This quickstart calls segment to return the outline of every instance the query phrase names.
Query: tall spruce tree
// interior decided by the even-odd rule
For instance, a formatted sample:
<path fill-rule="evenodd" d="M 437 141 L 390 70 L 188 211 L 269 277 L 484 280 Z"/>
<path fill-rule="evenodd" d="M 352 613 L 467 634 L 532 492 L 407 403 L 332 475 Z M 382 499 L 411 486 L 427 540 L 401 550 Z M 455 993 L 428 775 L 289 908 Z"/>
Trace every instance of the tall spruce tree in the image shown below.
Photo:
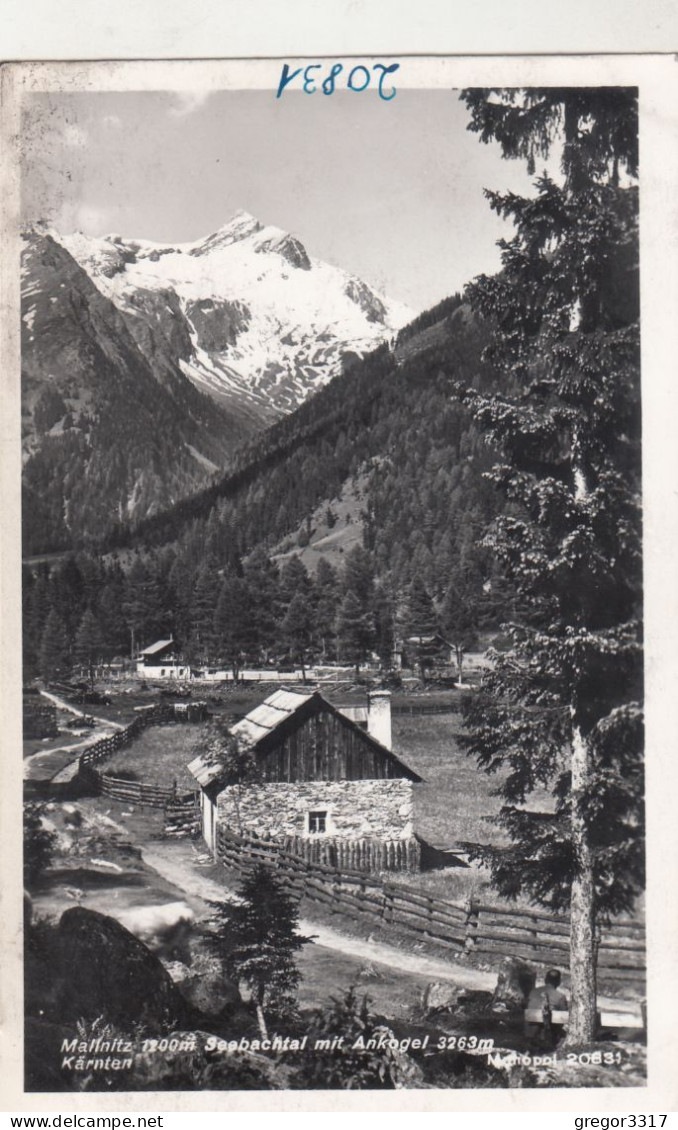
<path fill-rule="evenodd" d="M 196 576 L 190 607 L 191 629 L 186 650 L 192 662 L 212 662 L 218 645 L 218 634 L 215 624 L 215 614 L 220 591 L 221 583 L 217 562 L 213 558 L 207 560 L 201 567 Z"/>
<path fill-rule="evenodd" d="M 39 667 L 41 676 L 47 681 L 66 677 L 70 672 L 70 652 L 65 623 L 56 609 L 53 608 L 49 613 L 44 628 L 41 641 L 39 656 Z"/>
<path fill-rule="evenodd" d="M 407 647 L 409 653 L 419 669 L 422 682 L 426 681 L 427 671 L 433 666 L 438 648 L 438 642 L 435 637 L 438 630 L 438 619 L 433 600 L 420 575 L 416 573 L 408 589 L 405 619 L 405 626 L 409 637 Z"/>
<path fill-rule="evenodd" d="M 309 596 L 299 590 L 293 597 L 281 625 L 281 632 L 282 638 L 289 648 L 290 658 L 300 665 L 302 675 L 302 681 L 306 682 L 306 666 L 313 639 L 313 611 Z"/>
<path fill-rule="evenodd" d="M 334 627 L 339 597 L 337 572 L 326 558 L 321 556 L 317 566 L 314 587 L 315 607 L 314 612 L 315 634 L 323 663 L 334 655 L 335 634 Z"/>
<path fill-rule="evenodd" d="M 267 661 L 277 642 L 278 628 L 281 616 L 280 606 L 279 571 L 276 563 L 269 558 L 264 547 L 259 545 L 243 563 L 244 578 L 253 597 L 252 606 L 252 625 L 255 654 Z"/>
<path fill-rule="evenodd" d="M 375 640 L 375 627 L 373 614 L 369 611 L 365 611 L 355 593 L 349 590 L 346 594 L 338 610 L 336 628 L 339 656 L 342 661 L 352 663 L 355 667 L 356 679 L 359 679 L 360 667 L 367 659 Z"/>
<path fill-rule="evenodd" d="M 229 664 L 235 684 L 239 681 L 241 665 L 248 655 L 252 653 L 256 645 L 256 637 L 253 625 L 253 601 L 251 592 L 245 580 L 234 573 L 229 573 L 224 578 L 221 585 L 215 613 L 215 628 L 216 646 L 219 656 Z"/>
<path fill-rule="evenodd" d="M 384 674 L 389 672 L 394 668 L 396 643 L 395 636 L 395 600 L 386 585 L 377 585 L 375 589 L 375 650 Z"/>
<path fill-rule="evenodd" d="M 458 673 L 458 686 L 463 686 L 463 655 L 478 644 L 479 609 L 480 601 L 477 587 L 459 571 L 453 575 L 445 595 L 441 611 L 441 618 L 444 630 L 455 650 Z"/>
<path fill-rule="evenodd" d="M 125 589 L 122 608 L 130 634 L 130 643 L 132 656 L 139 646 L 147 646 L 160 636 L 167 624 L 168 616 L 164 608 L 157 578 L 152 568 L 140 558 L 136 556 L 125 578 Z"/>
<path fill-rule="evenodd" d="M 521 616 L 508 626 L 512 650 L 496 657 L 494 668 L 468 710 L 468 747 L 488 772 L 503 771 L 501 820 L 512 841 L 509 849 L 484 851 L 498 889 L 508 897 L 524 892 L 540 904 L 571 911 L 569 1043 L 590 1040 L 595 1032 L 597 929 L 605 916 L 631 907 L 643 881 L 640 441 L 637 202 L 637 108 L 633 89 L 551 89 L 464 91 L 462 96 L 471 112 L 470 128 L 485 142 L 498 141 L 505 157 L 535 160 L 561 157 L 561 168 L 538 176 L 533 197 L 487 192 L 492 209 L 514 223 L 515 236 L 501 244 L 503 269 L 495 278 L 481 277 L 467 290 L 471 306 L 495 327 L 487 357 L 504 375 L 505 395 L 466 395 L 478 424 L 501 457 L 490 475 L 513 507 L 493 525 L 485 540 L 516 590 Z M 525 811 L 524 801 L 539 786 L 549 787 L 555 802 L 551 813 Z"/>
<path fill-rule="evenodd" d="M 94 688 L 95 665 L 101 656 L 102 642 L 102 636 L 100 624 L 92 608 L 88 607 L 84 612 L 76 633 L 74 648 L 75 659 L 86 669 L 90 685 L 90 690 Z"/>
<path fill-rule="evenodd" d="M 284 1020 L 287 1014 L 294 1013 L 296 991 L 301 978 L 296 962 L 297 955 L 312 938 L 298 933 L 299 915 L 298 906 L 274 873 L 262 864 L 257 864 L 245 878 L 237 891 L 238 903 L 215 904 L 217 933 L 216 946 L 223 953 L 225 966 L 232 977 L 247 984 L 250 990 L 262 1039 L 268 1039 L 267 1017 Z"/>

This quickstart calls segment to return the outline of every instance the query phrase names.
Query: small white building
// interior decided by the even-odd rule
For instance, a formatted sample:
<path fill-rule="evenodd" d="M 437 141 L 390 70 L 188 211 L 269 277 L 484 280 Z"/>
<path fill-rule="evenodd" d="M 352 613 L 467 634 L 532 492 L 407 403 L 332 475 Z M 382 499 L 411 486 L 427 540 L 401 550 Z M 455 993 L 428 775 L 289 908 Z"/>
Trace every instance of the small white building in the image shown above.
<path fill-rule="evenodd" d="M 137 674 L 145 678 L 154 679 L 164 679 L 185 680 L 190 679 L 191 675 L 190 665 L 183 663 L 177 654 L 174 640 L 171 636 L 169 639 L 162 639 L 157 641 L 141 651 L 137 659 Z"/>

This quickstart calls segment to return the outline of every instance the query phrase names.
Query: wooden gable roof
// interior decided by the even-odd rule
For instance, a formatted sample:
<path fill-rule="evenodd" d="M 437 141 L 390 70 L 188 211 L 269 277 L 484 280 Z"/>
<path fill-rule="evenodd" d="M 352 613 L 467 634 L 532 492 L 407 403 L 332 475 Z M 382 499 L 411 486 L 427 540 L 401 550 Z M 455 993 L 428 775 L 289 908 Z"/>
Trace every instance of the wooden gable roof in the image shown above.
<path fill-rule="evenodd" d="M 280 781 L 402 778 L 419 783 L 421 778 L 393 753 L 355 722 L 345 716 L 318 692 L 302 693 L 281 690 L 277 691 L 231 728 L 231 733 L 250 742 L 256 753 L 264 781 Z M 198 757 L 188 768 L 204 789 L 218 786 L 221 776 L 221 766 Z"/>

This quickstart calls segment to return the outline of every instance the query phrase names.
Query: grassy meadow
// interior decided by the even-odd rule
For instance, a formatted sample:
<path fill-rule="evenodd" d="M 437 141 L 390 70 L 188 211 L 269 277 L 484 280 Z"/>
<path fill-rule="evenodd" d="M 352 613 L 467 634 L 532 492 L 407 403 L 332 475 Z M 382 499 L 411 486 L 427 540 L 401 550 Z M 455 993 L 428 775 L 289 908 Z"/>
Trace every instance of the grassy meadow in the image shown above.
<path fill-rule="evenodd" d="M 491 818 L 498 813 L 501 801 L 493 794 L 499 782 L 496 775 L 488 775 L 478 768 L 475 759 L 464 752 L 458 740 L 462 725 L 460 715 L 451 713 L 431 716 L 395 716 L 393 726 L 393 750 L 423 778 L 423 783 L 415 787 L 415 828 L 418 834 L 430 844 L 441 848 L 453 846 L 460 841 L 506 843 L 502 831 L 491 823 Z"/>
<path fill-rule="evenodd" d="M 119 750 L 99 764 L 99 770 L 114 776 L 126 774 L 145 783 L 169 787 L 175 779 L 180 792 L 196 789 L 198 784 L 186 768 L 188 763 L 196 757 L 204 729 L 204 723 L 183 723 L 153 726 L 144 731 L 130 746 Z"/>

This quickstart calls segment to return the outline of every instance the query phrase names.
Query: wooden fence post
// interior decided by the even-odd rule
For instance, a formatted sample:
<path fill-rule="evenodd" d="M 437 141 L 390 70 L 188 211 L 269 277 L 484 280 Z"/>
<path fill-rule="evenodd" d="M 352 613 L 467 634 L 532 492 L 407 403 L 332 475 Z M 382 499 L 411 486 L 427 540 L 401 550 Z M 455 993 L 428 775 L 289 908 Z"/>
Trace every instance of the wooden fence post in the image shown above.
<path fill-rule="evenodd" d="M 332 880 L 332 898 L 331 913 L 340 913 L 341 909 L 341 874 L 339 870 L 337 870 Z"/>
<path fill-rule="evenodd" d="M 477 901 L 470 895 L 466 909 L 465 937 L 464 948 L 469 951 L 473 949 L 477 941 L 479 929 L 479 918 L 480 914 Z"/>
<path fill-rule="evenodd" d="M 427 925 L 426 934 L 430 936 L 432 929 L 433 923 L 434 901 L 431 896 L 427 896 L 427 904 L 428 920 Z"/>
<path fill-rule="evenodd" d="M 392 891 L 389 885 L 384 884 L 383 891 L 384 898 L 382 912 L 382 917 L 385 923 L 390 925 L 393 921 L 394 909 L 394 900 Z"/>

